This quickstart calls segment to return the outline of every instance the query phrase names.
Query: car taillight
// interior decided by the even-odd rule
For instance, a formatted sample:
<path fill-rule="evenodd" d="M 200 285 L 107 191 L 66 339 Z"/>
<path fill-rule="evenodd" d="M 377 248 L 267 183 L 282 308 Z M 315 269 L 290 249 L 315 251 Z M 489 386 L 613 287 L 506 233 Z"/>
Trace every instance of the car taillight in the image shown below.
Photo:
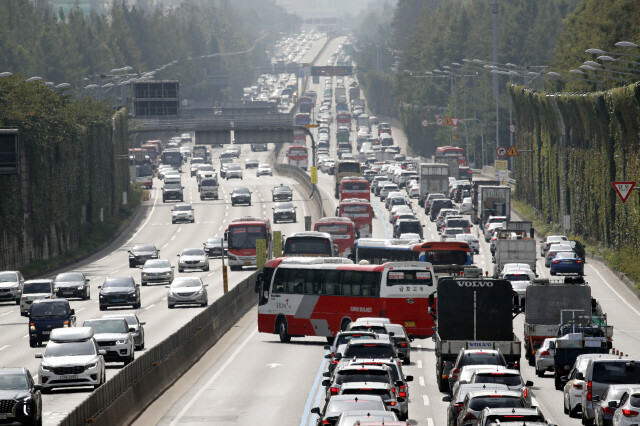
<path fill-rule="evenodd" d="M 402 391 L 400 391 L 398 395 L 400 396 L 398 397 L 406 397 L 406 392 Z"/>
<path fill-rule="evenodd" d="M 623 409 L 622 412 L 622 414 L 626 417 L 634 417 L 639 415 L 639 412 L 637 411 L 627 409 Z"/>
<path fill-rule="evenodd" d="M 583 386 L 581 383 L 577 383 L 573 385 L 574 389 L 582 390 Z"/>
<path fill-rule="evenodd" d="M 549 351 L 545 350 L 540 353 L 540 356 L 545 357 L 550 357 L 550 355 Z"/>
<path fill-rule="evenodd" d="M 334 358 L 333 360 L 332 358 L 332 363 L 336 364 L 340 363 L 338 362 L 340 361 Z"/>
<path fill-rule="evenodd" d="M 587 383 L 587 395 L 586 397 L 588 401 L 592 401 L 592 383 L 593 382 L 589 381 Z"/>
<path fill-rule="evenodd" d="M 554 260 L 553 263 L 557 264 L 560 262 L 558 260 Z"/>
<path fill-rule="evenodd" d="M 523 390 L 523 397 L 526 398 L 528 397 L 528 389 L 526 386 Z"/>
<path fill-rule="evenodd" d="M 461 369 L 457 368 L 452 371 L 451 376 L 457 379 L 458 376 L 460 372 L 460 370 Z"/>
<path fill-rule="evenodd" d="M 604 414 L 613 415 L 614 413 L 614 411 L 608 406 L 604 406 L 603 408 L 603 412 Z"/>
<path fill-rule="evenodd" d="M 393 400 L 389 402 L 389 405 L 394 406 L 396 405 L 396 401 L 394 400 Z"/>
<path fill-rule="evenodd" d="M 407 343 L 405 342 L 401 342 L 400 345 L 400 347 L 407 347 Z"/>
<path fill-rule="evenodd" d="M 469 412 L 468 412 L 463 419 L 464 421 L 471 420 L 477 420 L 477 418 L 473 413 Z"/>
<path fill-rule="evenodd" d="M 323 420 L 322 423 L 324 425 L 330 425 L 331 423 L 327 420 Z"/>
<path fill-rule="evenodd" d="M 579 264 L 580 264 L 583 262 L 580 260 L 575 261 Z"/>
<path fill-rule="evenodd" d="M 330 390 L 331 395 L 337 395 L 339 391 L 339 388 L 335 387 L 331 387 Z"/>

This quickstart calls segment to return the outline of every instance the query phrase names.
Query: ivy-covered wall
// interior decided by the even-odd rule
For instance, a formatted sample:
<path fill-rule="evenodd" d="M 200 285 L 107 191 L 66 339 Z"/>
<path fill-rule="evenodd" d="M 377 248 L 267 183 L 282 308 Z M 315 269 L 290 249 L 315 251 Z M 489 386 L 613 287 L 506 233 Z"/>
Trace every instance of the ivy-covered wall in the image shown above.
<path fill-rule="evenodd" d="M 91 230 L 92 225 L 118 216 L 122 208 L 123 192 L 129 191 L 127 117 L 125 109 L 115 113 L 110 107 L 87 99 L 74 101 L 38 82 L 25 83 L 20 77 L 0 79 L 0 126 L 18 128 L 21 152 L 21 175 L 0 175 L 0 269 L 18 269 L 36 260 L 45 260 L 72 251 Z"/>
<path fill-rule="evenodd" d="M 611 183 L 615 181 L 638 181 L 640 177 L 640 83 L 607 91 L 578 94 L 552 94 L 537 92 L 518 86 L 510 87 L 518 130 L 516 137 L 516 146 L 521 152 L 515 166 L 516 197 L 532 205 L 541 217 L 549 222 L 562 223 L 563 215 L 571 215 L 571 231 L 589 240 L 600 241 L 615 249 L 639 247 L 638 235 L 640 230 L 640 195 L 634 192 L 624 204 L 617 196 Z"/>

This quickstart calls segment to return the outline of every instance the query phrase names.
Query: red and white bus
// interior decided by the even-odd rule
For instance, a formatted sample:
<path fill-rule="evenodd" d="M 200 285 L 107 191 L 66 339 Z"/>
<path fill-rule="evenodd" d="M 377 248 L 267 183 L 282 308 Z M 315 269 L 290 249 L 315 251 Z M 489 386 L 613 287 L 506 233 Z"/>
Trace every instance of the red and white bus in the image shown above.
<path fill-rule="evenodd" d="M 370 183 L 366 178 L 362 177 L 346 177 L 341 180 L 340 196 L 340 200 L 352 198 L 363 199 L 370 200 Z"/>
<path fill-rule="evenodd" d="M 348 198 L 340 202 L 338 209 L 338 216 L 349 218 L 353 221 L 357 230 L 357 238 L 370 238 L 372 235 L 373 210 L 369 200 L 365 199 Z"/>
<path fill-rule="evenodd" d="M 459 165 L 466 165 L 466 159 L 465 152 L 464 148 L 452 146 L 441 146 L 436 149 L 435 156 L 453 155 L 457 155 L 459 160 Z"/>
<path fill-rule="evenodd" d="M 316 231 L 330 234 L 332 236 L 334 244 L 336 244 L 338 248 L 338 255 L 346 257 L 352 253 L 355 239 L 355 227 L 354 223 L 350 218 L 344 217 L 324 217 L 317 221 L 314 226 L 314 231 Z"/>
<path fill-rule="evenodd" d="M 412 250 L 419 252 L 418 260 L 435 265 L 471 265 L 473 262 L 472 252 L 467 242 L 451 241 L 437 242 L 428 242 L 415 245 Z"/>
<path fill-rule="evenodd" d="M 345 111 L 337 113 L 336 117 L 336 121 L 338 126 L 343 126 L 348 127 L 350 131 L 351 129 L 351 124 L 352 118 L 351 114 L 347 111 Z"/>
<path fill-rule="evenodd" d="M 260 239 L 264 239 L 266 243 L 266 253 L 267 259 L 269 259 L 272 245 L 270 220 L 253 217 L 241 217 L 231 221 L 224 235 L 224 239 L 228 242 L 228 263 L 232 271 L 237 270 L 241 270 L 243 266 L 256 266 L 256 241 Z"/>
<path fill-rule="evenodd" d="M 288 147 L 287 154 L 288 164 L 292 166 L 299 167 L 306 171 L 308 167 L 308 151 L 306 146 L 302 145 L 292 145 Z"/>
<path fill-rule="evenodd" d="M 293 142 L 299 145 L 306 145 L 306 132 L 302 129 L 298 128 L 294 128 L 293 133 Z"/>
<path fill-rule="evenodd" d="M 288 342 L 292 336 L 323 336 L 330 338 L 360 317 L 387 317 L 394 323 L 403 325 L 408 332 L 419 338 L 433 336 L 434 319 L 429 313 L 429 297 L 435 298 L 437 283 L 430 264 L 422 262 L 393 262 L 382 265 L 292 264 L 276 259 L 266 263 L 263 273 L 263 279 L 257 284 L 259 295 L 258 320 L 258 331 L 265 333 L 279 334 L 281 342 Z"/>

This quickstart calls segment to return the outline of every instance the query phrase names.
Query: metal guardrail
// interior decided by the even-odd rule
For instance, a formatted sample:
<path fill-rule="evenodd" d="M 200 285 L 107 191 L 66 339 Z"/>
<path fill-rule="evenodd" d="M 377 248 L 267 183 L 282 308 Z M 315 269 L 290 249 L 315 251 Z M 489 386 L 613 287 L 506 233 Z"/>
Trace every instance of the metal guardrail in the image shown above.
<path fill-rule="evenodd" d="M 240 130 L 244 129 L 255 130 L 265 129 L 270 130 L 289 129 L 293 128 L 293 113 L 282 113 L 284 114 L 244 115 L 215 116 L 192 118 L 182 118 L 160 119 L 159 118 L 147 119 L 134 118 L 129 120 L 129 128 L 131 132 L 142 131 L 190 131 Z"/>
<path fill-rule="evenodd" d="M 60 421 L 60 426 L 75 426 L 94 422 L 97 416 L 112 404 L 137 382 L 167 360 L 188 342 L 198 337 L 199 332 L 205 327 L 211 325 L 216 318 L 221 315 L 237 316 L 230 324 L 228 329 L 247 311 L 254 305 L 254 285 L 256 272 L 241 282 L 170 336 L 138 357 L 130 364 L 122 369 L 102 386 L 91 393 L 88 398 L 70 412 Z M 137 404 L 141 401 L 132 401 Z"/>

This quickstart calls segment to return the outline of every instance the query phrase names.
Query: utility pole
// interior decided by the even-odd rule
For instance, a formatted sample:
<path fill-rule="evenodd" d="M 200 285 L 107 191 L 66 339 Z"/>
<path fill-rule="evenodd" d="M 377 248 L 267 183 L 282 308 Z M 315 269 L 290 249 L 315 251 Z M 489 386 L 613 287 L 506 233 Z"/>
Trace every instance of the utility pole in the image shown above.
<path fill-rule="evenodd" d="M 493 57 L 492 61 L 494 65 L 498 63 L 498 0 L 491 0 L 492 19 L 493 37 Z M 500 146 L 499 141 L 499 96 L 498 77 L 497 73 L 493 73 L 493 90 L 496 103 L 496 149 Z"/>

